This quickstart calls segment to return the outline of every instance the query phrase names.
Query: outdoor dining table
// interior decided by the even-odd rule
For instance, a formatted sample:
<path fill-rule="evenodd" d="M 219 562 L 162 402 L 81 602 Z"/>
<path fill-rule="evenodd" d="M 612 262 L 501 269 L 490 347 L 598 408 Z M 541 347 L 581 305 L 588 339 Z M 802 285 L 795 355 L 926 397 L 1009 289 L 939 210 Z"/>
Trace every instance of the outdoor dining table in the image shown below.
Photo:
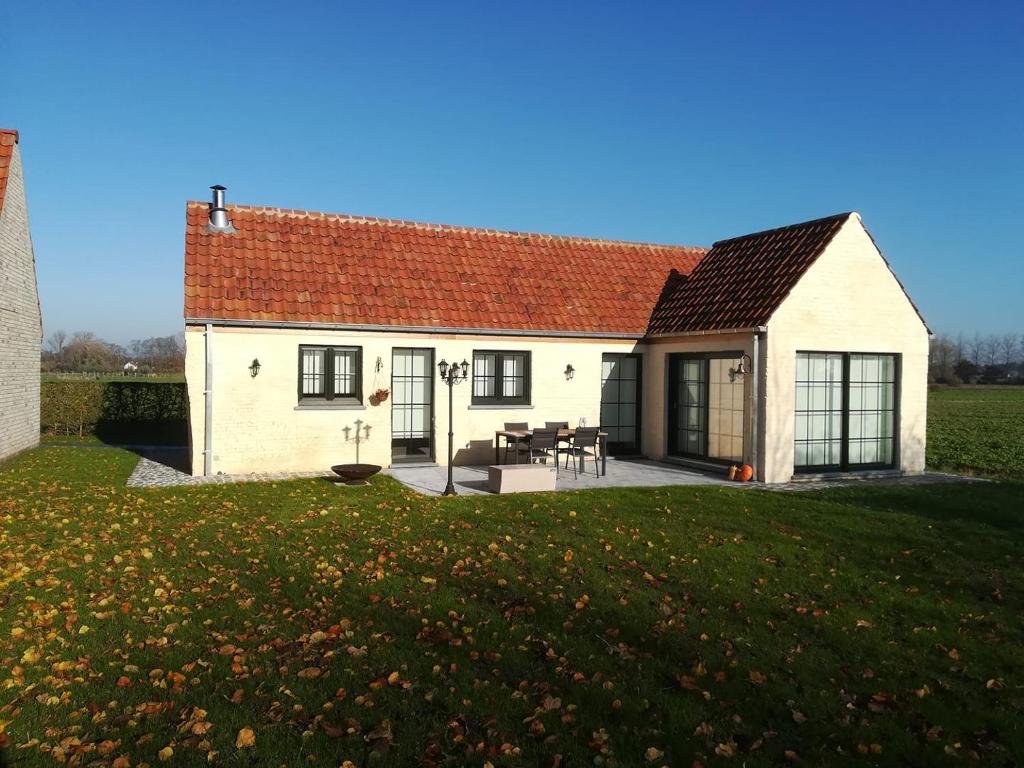
<path fill-rule="evenodd" d="M 500 464 L 500 438 L 505 438 L 506 444 L 524 442 L 528 444 L 532 436 L 533 430 L 495 430 L 495 464 Z M 598 444 L 601 463 L 599 472 L 602 476 L 606 475 L 606 461 L 607 453 L 606 446 L 608 433 L 598 431 Z M 558 429 L 557 440 L 560 442 L 569 442 L 575 434 L 576 428 Z"/>

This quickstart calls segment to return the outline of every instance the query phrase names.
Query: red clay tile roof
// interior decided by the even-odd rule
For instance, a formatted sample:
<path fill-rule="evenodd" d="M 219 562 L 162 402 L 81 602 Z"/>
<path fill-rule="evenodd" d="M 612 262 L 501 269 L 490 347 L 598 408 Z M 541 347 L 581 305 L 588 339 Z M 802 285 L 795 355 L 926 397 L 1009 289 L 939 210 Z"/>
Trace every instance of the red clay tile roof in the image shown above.
<path fill-rule="evenodd" d="M 208 203 L 187 203 L 185 258 L 185 318 L 190 319 L 519 331 L 642 336 L 671 270 L 688 275 L 707 251 L 701 248 L 644 244 L 468 228 L 257 207 L 227 206 L 236 234 L 207 233 Z"/>
<path fill-rule="evenodd" d="M 4 129 L 0 128 L 0 210 L 2 210 L 3 206 L 9 172 L 9 168 L 13 152 L 13 145 L 19 142 L 19 136 L 18 131 L 11 129 Z"/>
<path fill-rule="evenodd" d="M 668 335 L 695 331 L 747 329 L 765 325 L 774 312 L 852 214 L 844 213 L 816 220 L 717 242 L 690 275 L 674 275 L 667 283 L 661 299 L 652 313 L 649 330 L 652 335 Z"/>

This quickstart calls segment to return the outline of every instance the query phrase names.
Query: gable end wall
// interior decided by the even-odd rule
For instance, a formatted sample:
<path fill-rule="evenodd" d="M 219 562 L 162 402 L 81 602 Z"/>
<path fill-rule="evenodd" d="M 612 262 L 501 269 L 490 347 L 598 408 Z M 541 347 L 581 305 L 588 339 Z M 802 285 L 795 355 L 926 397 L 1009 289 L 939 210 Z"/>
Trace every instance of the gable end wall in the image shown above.
<path fill-rule="evenodd" d="M 928 330 L 857 216 L 849 219 L 770 319 L 766 336 L 766 365 L 765 440 L 763 478 L 769 482 L 786 482 L 793 476 L 795 388 L 795 356 L 797 351 L 900 353 L 902 368 L 899 402 L 899 469 L 913 474 L 924 470 L 926 437 Z"/>
<path fill-rule="evenodd" d="M 14 144 L 7 186 L 0 218 L 0 460 L 39 443 L 39 428 L 41 328 L 33 249 L 30 234 L 19 145 Z"/>

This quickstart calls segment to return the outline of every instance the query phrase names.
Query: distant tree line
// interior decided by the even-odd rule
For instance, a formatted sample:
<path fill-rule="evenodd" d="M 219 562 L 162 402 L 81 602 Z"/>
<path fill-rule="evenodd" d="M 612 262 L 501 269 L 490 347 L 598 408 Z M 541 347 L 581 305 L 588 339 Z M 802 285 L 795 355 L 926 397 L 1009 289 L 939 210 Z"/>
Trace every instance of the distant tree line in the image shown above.
<path fill-rule="evenodd" d="M 1011 333 L 967 336 L 961 333 L 955 336 L 937 335 L 931 340 L 929 360 L 929 379 L 931 383 L 946 384 L 1024 384 L 1024 334 Z"/>
<path fill-rule="evenodd" d="M 41 358 L 41 368 L 42 372 L 106 374 L 122 373 L 126 364 L 131 363 L 137 366 L 136 374 L 167 374 L 184 372 L 184 334 L 135 340 L 124 346 L 104 341 L 91 332 L 76 332 L 70 335 L 63 331 L 55 331 L 46 339 Z"/>

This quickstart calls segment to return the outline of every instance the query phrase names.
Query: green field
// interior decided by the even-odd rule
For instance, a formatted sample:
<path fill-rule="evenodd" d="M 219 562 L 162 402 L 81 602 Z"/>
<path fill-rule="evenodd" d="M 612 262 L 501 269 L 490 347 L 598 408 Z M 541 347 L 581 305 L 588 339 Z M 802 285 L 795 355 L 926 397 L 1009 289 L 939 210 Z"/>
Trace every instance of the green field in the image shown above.
<path fill-rule="evenodd" d="M 385 476 L 359 490 L 319 480 L 171 489 L 128 489 L 123 484 L 138 457 L 119 448 L 44 446 L 0 467 L 0 728 L 14 766 L 265 765 L 452 766 L 815 765 L 1011 765 L 1024 751 L 1024 486 L 1018 483 L 858 488 L 789 494 L 726 488 L 615 489 L 512 497 L 433 499 L 416 496 Z"/>
<path fill-rule="evenodd" d="M 1024 467 L 1024 387 L 959 387 L 935 389 L 929 395 L 927 461 L 929 467 L 990 476 L 1019 478 Z"/>

